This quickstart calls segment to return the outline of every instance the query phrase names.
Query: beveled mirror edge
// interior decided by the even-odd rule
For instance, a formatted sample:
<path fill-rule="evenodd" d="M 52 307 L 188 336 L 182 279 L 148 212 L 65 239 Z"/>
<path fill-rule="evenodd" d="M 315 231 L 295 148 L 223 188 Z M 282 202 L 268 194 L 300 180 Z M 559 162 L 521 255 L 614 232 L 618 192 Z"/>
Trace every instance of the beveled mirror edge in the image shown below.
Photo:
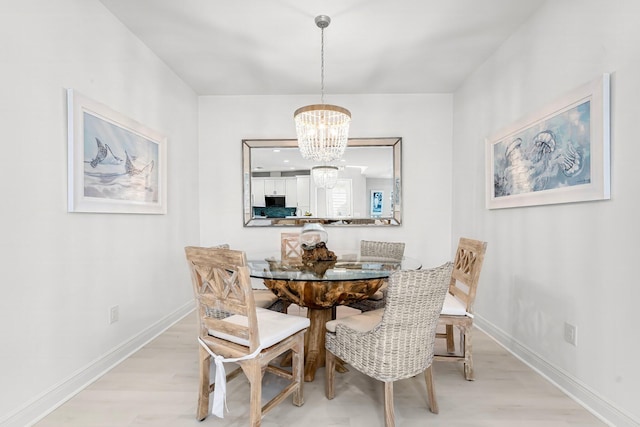
<path fill-rule="evenodd" d="M 258 220 L 252 217 L 251 196 L 251 148 L 266 148 L 277 147 L 288 148 L 297 147 L 297 139 L 242 139 L 243 207 L 243 227 L 300 227 L 307 223 L 318 223 L 328 226 L 399 226 L 402 222 L 401 196 L 402 188 L 402 137 L 382 137 L 378 138 L 349 138 L 348 147 L 387 146 L 392 147 L 393 159 L 393 169 L 394 203 L 392 217 L 370 218 L 306 218 L 302 217 L 296 218 L 262 218 Z"/>

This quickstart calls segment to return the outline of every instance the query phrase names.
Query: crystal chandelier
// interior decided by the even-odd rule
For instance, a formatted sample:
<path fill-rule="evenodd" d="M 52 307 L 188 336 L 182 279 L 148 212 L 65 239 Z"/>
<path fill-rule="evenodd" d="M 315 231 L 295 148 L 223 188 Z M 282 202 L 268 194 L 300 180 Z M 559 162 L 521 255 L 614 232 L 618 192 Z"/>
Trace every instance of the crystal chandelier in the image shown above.
<path fill-rule="evenodd" d="M 319 187 L 324 188 L 330 189 L 334 188 L 337 182 L 338 174 L 338 167 L 325 165 L 326 166 L 316 166 L 311 169 L 311 172 L 315 185 Z"/>
<path fill-rule="evenodd" d="M 343 154 L 348 142 L 348 133 L 351 120 L 351 113 L 345 108 L 324 103 L 324 30 L 330 23 L 330 18 L 324 15 L 320 15 L 315 18 L 315 23 L 321 30 L 321 103 L 301 107 L 295 111 L 294 116 L 299 149 L 303 158 L 319 162 L 328 162 L 340 158 Z"/>

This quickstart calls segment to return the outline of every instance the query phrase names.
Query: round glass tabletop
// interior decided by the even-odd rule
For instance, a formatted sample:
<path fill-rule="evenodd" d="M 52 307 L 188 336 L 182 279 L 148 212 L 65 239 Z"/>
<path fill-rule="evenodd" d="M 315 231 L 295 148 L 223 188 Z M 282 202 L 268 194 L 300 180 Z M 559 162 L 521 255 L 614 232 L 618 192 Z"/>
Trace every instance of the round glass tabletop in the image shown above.
<path fill-rule="evenodd" d="M 251 277 L 257 278 L 268 279 L 298 281 L 350 281 L 383 278 L 389 277 L 394 271 L 402 270 L 421 269 L 421 263 L 416 259 L 405 257 L 401 261 L 385 258 L 350 256 L 338 256 L 337 261 L 316 261 L 312 266 L 304 265 L 301 261 L 289 260 L 282 261 L 278 258 L 272 257 L 247 260 Z"/>

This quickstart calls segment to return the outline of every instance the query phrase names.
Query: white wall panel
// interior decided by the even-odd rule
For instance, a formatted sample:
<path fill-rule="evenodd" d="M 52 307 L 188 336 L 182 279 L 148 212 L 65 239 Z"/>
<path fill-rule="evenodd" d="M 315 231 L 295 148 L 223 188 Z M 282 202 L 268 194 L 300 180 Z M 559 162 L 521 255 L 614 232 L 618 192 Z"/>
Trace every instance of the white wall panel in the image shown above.
<path fill-rule="evenodd" d="M 360 239 L 399 241 L 406 241 L 406 254 L 420 259 L 425 266 L 432 266 L 450 259 L 451 169 L 452 96 L 448 94 L 429 95 L 388 95 L 328 96 L 328 102 L 347 107 L 353 115 L 350 137 L 402 137 L 403 163 L 403 211 L 402 226 L 396 227 L 328 227 L 330 249 L 358 251 Z M 242 224 L 242 180 L 241 139 L 253 139 L 296 138 L 292 112 L 300 106 L 315 102 L 315 96 L 265 96 L 215 97 L 200 97 L 200 175 L 201 237 L 203 244 L 227 242 L 250 253 L 278 253 L 282 228 L 244 228 Z"/>
<path fill-rule="evenodd" d="M 0 3 L 1 64 L 0 109 L 1 146 L 0 191 L 3 200 L 0 227 L 0 281 L 2 288 L 0 334 L 3 343 L 0 353 L 0 424 L 25 425 L 29 415 L 48 409 L 47 404 L 66 396 L 82 383 L 94 376 L 124 350 L 130 352 L 132 343 L 144 338 L 186 309 L 192 295 L 182 247 L 198 242 L 197 96 L 96 0 L 31 0 Z M 168 215 L 87 214 L 67 212 L 67 119 L 65 89 L 70 87 L 168 136 Z M 119 305 L 120 321 L 109 326 L 108 312 L 111 305 Z"/>
<path fill-rule="evenodd" d="M 638 102 L 640 66 L 640 3 L 635 1 L 560 0 L 548 2 L 472 75 L 454 95 L 453 208 L 453 238 L 463 235 L 489 241 L 476 304 L 479 323 L 502 337 L 502 341 L 525 358 L 538 361 L 538 367 L 594 409 L 607 417 L 614 425 L 638 425 L 640 418 L 637 389 L 640 367 L 632 355 L 640 353 L 640 342 L 633 321 L 640 295 L 640 288 L 634 282 L 638 251 L 635 244 L 640 237 L 640 227 L 636 219 L 638 187 L 637 161 L 640 156 L 636 125 L 640 110 Z M 499 129 L 537 110 L 581 84 L 597 78 L 606 72 L 612 73 L 611 136 L 612 198 L 605 201 L 487 211 L 484 205 L 484 139 Z M 578 327 L 578 346 L 574 347 L 563 340 L 564 321 Z"/>

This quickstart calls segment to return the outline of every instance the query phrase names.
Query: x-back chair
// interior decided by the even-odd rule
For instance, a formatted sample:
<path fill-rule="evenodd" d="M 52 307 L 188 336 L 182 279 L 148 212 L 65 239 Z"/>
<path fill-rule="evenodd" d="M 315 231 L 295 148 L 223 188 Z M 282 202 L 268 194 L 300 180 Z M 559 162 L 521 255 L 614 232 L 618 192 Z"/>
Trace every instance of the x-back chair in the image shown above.
<path fill-rule="evenodd" d="M 465 238 L 460 238 L 456 253 L 448 291 L 440 317 L 439 324 L 444 326 L 446 332 L 437 333 L 437 338 L 446 338 L 447 348 L 447 354 L 439 354 L 434 357 L 439 361 L 451 361 L 456 362 L 460 361 L 464 363 L 464 375 L 467 380 L 474 380 L 472 349 L 473 305 L 475 300 L 478 282 L 484 259 L 487 243 L 481 241 Z M 454 339 L 454 328 L 458 328 L 460 335 L 459 349 L 456 353 Z"/>
<path fill-rule="evenodd" d="M 199 393 L 196 419 L 203 420 L 208 415 L 210 392 L 214 392 L 213 413 L 220 417 L 224 416 L 226 381 L 235 377 L 242 371 L 250 383 L 250 423 L 252 427 L 259 426 L 264 415 L 289 395 L 293 395 L 293 404 L 300 407 L 303 403 L 303 370 L 304 334 L 309 325 L 308 319 L 256 307 L 245 254 L 241 251 L 218 248 L 185 247 L 185 252 L 191 274 L 199 321 Z M 289 383 L 272 399 L 261 407 L 262 379 L 266 371 L 286 379 Z M 292 368 L 291 372 L 270 364 L 272 360 L 290 350 L 292 354 Z M 235 362 L 241 367 L 225 377 L 224 362 Z M 216 375 L 214 385 L 210 379 L 210 364 L 212 357 L 215 361 Z"/>

